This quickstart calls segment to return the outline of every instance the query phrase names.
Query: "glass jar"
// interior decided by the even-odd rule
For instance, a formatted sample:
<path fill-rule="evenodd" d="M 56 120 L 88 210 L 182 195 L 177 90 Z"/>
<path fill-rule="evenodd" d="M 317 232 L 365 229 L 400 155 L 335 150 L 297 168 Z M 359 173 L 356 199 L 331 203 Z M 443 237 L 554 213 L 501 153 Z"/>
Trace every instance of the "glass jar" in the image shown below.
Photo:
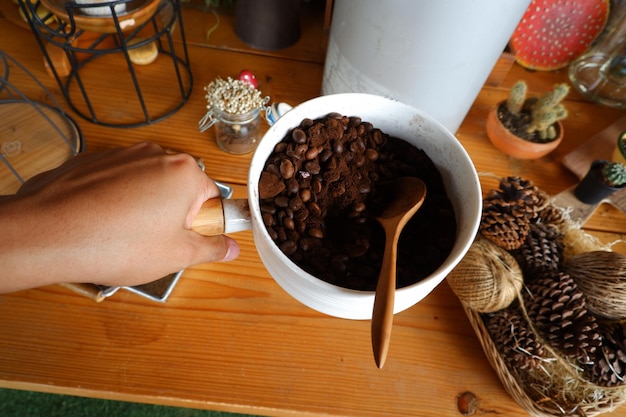
<path fill-rule="evenodd" d="M 223 150 L 232 154 L 245 154 L 254 151 L 261 138 L 260 127 L 262 108 L 256 108 L 246 113 L 238 114 L 229 113 L 222 110 L 213 105 L 210 110 L 201 120 L 198 127 L 202 133 L 214 125 L 217 145 Z"/>
<path fill-rule="evenodd" d="M 626 1 L 621 0 L 612 2 L 612 8 L 610 18 L 605 30 L 592 48 L 572 62 L 569 67 L 569 77 L 572 84 L 582 95 L 595 102 L 615 108 L 626 108 Z"/>

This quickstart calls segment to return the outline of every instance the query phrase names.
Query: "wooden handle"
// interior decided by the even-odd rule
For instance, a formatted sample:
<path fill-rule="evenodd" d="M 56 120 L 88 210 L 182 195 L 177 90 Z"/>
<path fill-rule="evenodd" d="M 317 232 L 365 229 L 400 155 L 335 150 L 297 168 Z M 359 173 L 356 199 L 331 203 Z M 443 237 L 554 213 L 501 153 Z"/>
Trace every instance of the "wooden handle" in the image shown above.
<path fill-rule="evenodd" d="M 376 289 L 371 325 L 371 336 L 373 352 L 376 365 L 381 369 L 384 365 L 387 357 L 393 324 L 396 278 L 397 242 L 399 234 L 395 233 L 386 233 L 386 237 L 385 252 Z"/>
<path fill-rule="evenodd" d="M 205 236 L 213 236 L 223 234 L 225 230 L 225 223 L 223 201 L 219 197 L 214 199 L 210 199 L 204 202 L 192 225 L 191 229 Z"/>

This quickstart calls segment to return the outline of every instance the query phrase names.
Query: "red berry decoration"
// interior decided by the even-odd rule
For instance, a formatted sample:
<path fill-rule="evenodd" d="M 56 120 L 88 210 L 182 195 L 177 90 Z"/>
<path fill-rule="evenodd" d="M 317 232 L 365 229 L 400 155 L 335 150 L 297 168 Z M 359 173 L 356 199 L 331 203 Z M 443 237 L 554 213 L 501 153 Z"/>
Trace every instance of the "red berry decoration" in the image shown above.
<path fill-rule="evenodd" d="M 548 71 L 565 67 L 588 49 L 591 44 L 604 28 L 609 14 L 610 0 L 533 0 L 526 11 L 510 39 L 510 45 L 518 64 L 528 69 Z"/>
<path fill-rule="evenodd" d="M 255 88 L 257 88 L 258 84 L 258 82 L 256 78 L 252 72 L 248 70 L 242 70 L 239 74 L 238 79 L 242 81 L 246 82 L 250 84 Z"/>

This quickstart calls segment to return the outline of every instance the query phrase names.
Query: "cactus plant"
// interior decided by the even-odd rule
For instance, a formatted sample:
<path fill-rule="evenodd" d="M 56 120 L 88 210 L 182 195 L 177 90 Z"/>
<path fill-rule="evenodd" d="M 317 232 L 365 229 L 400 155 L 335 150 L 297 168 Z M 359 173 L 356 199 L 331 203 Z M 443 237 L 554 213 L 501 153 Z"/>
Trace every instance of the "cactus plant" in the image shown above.
<path fill-rule="evenodd" d="M 555 139 L 557 135 L 555 125 L 557 121 L 565 119 L 568 115 L 567 110 L 561 102 L 566 97 L 569 92 L 570 87 L 566 84 L 555 84 L 552 90 L 540 97 L 526 97 L 527 87 L 524 81 L 520 80 L 511 88 L 506 103 L 507 110 L 514 118 L 518 120 L 519 125 L 524 125 L 526 132 L 530 135 L 535 134 L 533 141 L 538 142 L 547 142 Z"/>
<path fill-rule="evenodd" d="M 619 188 L 626 184 L 626 167 L 622 164 L 618 162 L 609 162 L 604 165 L 602 169 L 602 174 L 605 181 L 610 187 Z"/>

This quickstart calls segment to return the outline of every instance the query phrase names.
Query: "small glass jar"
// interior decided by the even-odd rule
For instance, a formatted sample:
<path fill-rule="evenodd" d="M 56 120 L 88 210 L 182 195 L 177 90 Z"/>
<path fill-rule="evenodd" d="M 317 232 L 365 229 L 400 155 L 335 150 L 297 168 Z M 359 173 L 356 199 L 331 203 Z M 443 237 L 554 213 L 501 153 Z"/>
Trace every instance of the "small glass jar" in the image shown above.
<path fill-rule="evenodd" d="M 229 113 L 222 110 L 213 105 L 210 110 L 199 123 L 199 127 L 202 132 L 215 125 L 216 142 L 221 149 L 232 154 L 245 154 L 254 151 L 261 138 L 260 127 L 262 108 L 256 108 L 246 113 L 238 114 Z"/>

